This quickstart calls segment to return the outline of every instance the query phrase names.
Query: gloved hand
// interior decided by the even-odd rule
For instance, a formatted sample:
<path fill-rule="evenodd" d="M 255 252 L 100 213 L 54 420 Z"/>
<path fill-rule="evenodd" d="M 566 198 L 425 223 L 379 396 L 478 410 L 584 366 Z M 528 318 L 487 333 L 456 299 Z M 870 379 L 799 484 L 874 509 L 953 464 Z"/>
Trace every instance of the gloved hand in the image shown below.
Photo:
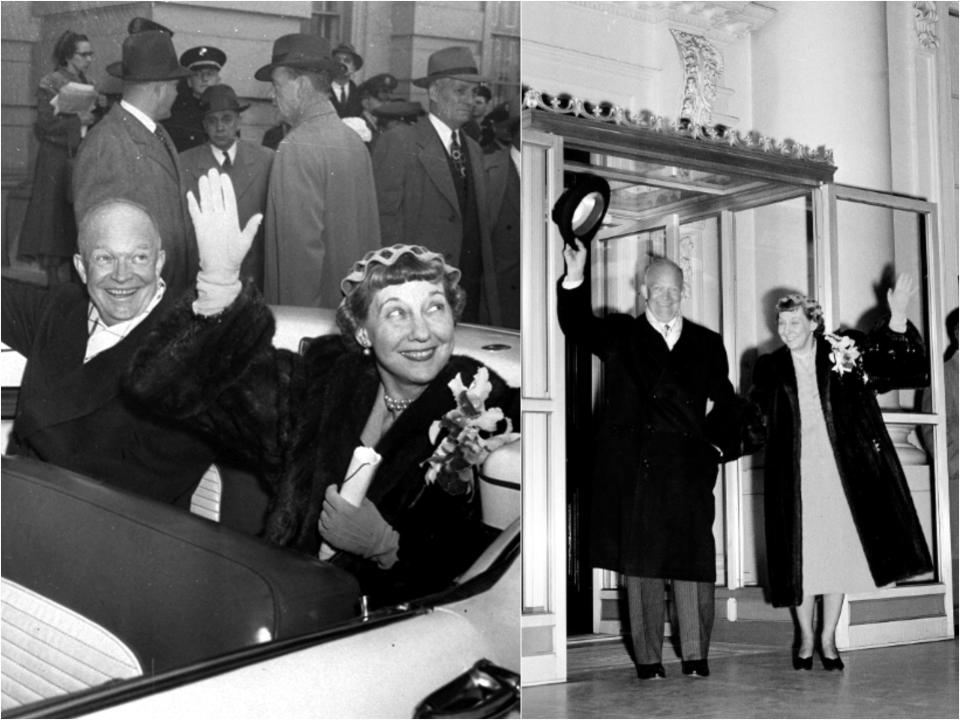
<path fill-rule="evenodd" d="M 194 311 L 199 314 L 210 315 L 220 312 L 234 300 L 241 290 L 239 275 L 241 264 L 249 249 L 260 225 L 262 214 L 257 214 L 250 218 L 245 228 L 240 230 L 235 196 L 230 177 L 213 168 L 198 181 L 199 203 L 191 190 L 187 196 L 188 207 L 195 229 L 199 254 L 200 270 L 197 276 L 198 299 L 194 304 Z"/>
<path fill-rule="evenodd" d="M 891 314 L 889 328 L 895 332 L 905 332 L 907 328 L 907 311 L 910 300 L 918 291 L 912 276 L 906 273 L 901 273 L 897 279 L 895 287 L 887 291 L 887 299 Z"/>
<path fill-rule="evenodd" d="M 335 485 L 331 485 L 327 488 L 319 523 L 319 530 L 324 540 L 333 547 L 374 560 L 384 569 L 388 569 L 396 562 L 399 545 L 399 534 L 386 521 L 372 502 L 364 498 L 358 508 L 341 497 Z"/>

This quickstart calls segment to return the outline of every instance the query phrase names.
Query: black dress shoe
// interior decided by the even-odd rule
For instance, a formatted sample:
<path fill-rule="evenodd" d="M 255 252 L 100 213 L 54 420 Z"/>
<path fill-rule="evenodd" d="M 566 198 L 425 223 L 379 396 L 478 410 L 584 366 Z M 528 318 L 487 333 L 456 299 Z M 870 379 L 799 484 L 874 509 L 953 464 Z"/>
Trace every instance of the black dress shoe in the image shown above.
<path fill-rule="evenodd" d="M 691 660 L 689 661 L 683 660 L 681 664 L 682 668 L 682 673 L 685 675 L 696 675 L 701 677 L 705 677 L 709 676 L 710 672 L 707 660 L 705 659 L 700 659 L 698 660 Z"/>
<path fill-rule="evenodd" d="M 637 664 L 637 672 L 639 679 L 644 680 L 655 678 L 665 678 L 665 671 L 661 663 L 654 663 L 652 664 Z"/>
<path fill-rule="evenodd" d="M 812 654 L 810 657 L 802 657 L 795 653 L 792 658 L 793 668 L 796 670 L 812 670 L 813 662 Z"/>
<path fill-rule="evenodd" d="M 821 649 L 821 661 L 824 669 L 828 671 L 836 670 L 841 671 L 844 669 L 844 664 L 838 653 L 836 658 L 830 658 L 823 654 Z"/>

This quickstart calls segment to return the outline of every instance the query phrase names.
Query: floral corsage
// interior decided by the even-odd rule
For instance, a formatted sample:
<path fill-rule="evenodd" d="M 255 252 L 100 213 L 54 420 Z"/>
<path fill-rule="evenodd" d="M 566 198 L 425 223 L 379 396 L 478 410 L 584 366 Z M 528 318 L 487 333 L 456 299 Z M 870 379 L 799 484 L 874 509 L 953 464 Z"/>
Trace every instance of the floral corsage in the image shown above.
<path fill-rule="evenodd" d="M 833 363 L 832 370 L 840 375 L 850 372 L 859 372 L 861 368 L 861 353 L 852 337 L 828 333 L 824 337 L 830 343 L 831 349 L 829 358 Z"/>
<path fill-rule="evenodd" d="M 474 467 L 481 465 L 494 450 L 519 438 L 521 434 L 512 432 L 512 424 L 499 407 L 486 408 L 485 403 L 492 389 L 488 371 L 485 367 L 480 367 L 469 387 L 465 387 L 459 374 L 448 383 L 457 406 L 431 425 L 429 432 L 430 442 L 435 443 L 442 433 L 446 433 L 431 457 L 424 462 L 428 467 L 425 478 L 427 484 L 436 483 L 449 494 L 471 496 L 474 491 Z M 505 421 L 505 431 L 497 433 L 497 426 Z"/>

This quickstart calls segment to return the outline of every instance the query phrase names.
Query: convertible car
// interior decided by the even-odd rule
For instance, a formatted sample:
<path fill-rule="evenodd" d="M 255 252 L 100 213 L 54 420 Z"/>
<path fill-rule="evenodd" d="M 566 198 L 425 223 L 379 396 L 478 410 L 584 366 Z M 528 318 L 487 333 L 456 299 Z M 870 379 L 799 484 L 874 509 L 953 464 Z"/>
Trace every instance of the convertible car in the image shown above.
<path fill-rule="evenodd" d="M 4 717 L 136 716 L 269 717 L 507 717 L 520 715 L 520 442 L 515 442 L 492 453 L 479 474 L 484 521 L 501 532 L 467 572 L 440 593 L 368 612 L 355 578 L 337 566 L 265 543 L 228 516 L 229 496 L 240 489 L 235 478 L 213 466 L 196 491 L 190 513 L 121 491 L 92 479 L 32 459 L 2 457 L 2 712 Z M 479 358 L 514 386 L 520 386 L 518 333 L 465 325 L 458 327 L 456 352 Z M 277 307 L 276 346 L 297 349 L 301 339 L 335 330 L 332 311 Z M 5 443 L 23 359 L 7 349 L 0 360 Z"/>

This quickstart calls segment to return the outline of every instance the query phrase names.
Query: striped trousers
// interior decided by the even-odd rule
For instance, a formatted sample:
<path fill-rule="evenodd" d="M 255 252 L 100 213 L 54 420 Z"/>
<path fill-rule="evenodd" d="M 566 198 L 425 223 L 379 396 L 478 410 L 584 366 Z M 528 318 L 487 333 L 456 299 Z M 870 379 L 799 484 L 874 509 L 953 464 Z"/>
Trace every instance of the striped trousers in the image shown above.
<path fill-rule="evenodd" d="M 635 662 L 639 664 L 652 664 L 661 662 L 665 615 L 665 579 L 630 576 L 625 575 L 631 638 L 635 654 Z M 682 659 L 687 661 L 707 658 L 714 617 L 715 583 L 680 580 L 670 580 L 679 633 Z"/>

